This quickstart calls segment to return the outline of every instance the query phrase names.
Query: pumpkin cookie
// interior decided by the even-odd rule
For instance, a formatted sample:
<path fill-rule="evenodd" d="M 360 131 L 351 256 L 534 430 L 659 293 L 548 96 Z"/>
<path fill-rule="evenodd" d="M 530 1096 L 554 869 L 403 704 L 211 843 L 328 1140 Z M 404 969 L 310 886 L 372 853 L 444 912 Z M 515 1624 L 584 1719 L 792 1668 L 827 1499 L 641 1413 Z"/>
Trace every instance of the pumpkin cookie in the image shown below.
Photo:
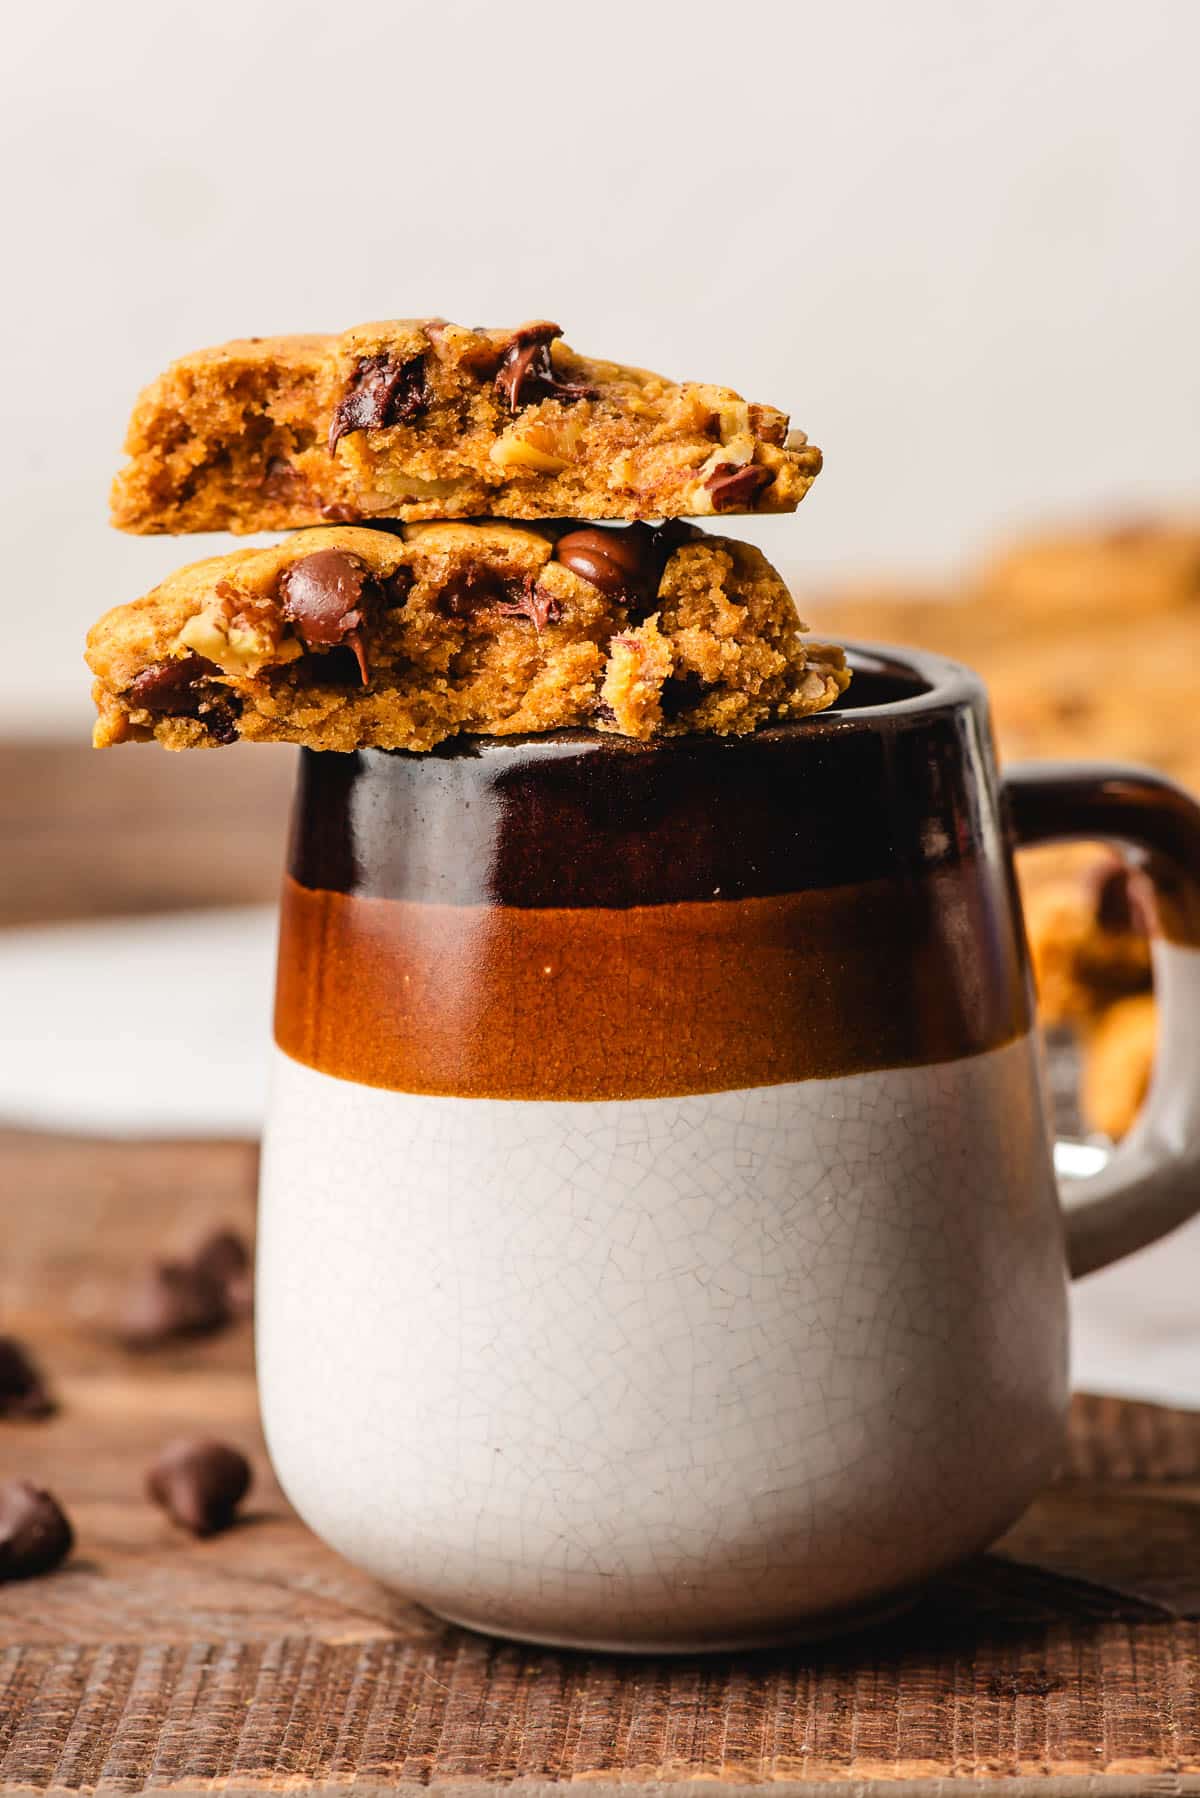
<path fill-rule="evenodd" d="M 144 598 L 109 612 L 90 632 L 87 659 L 96 677 L 97 746 L 154 738 L 171 748 L 215 745 L 242 738 L 345 751 L 368 747 L 426 750 L 457 733 L 514 734 L 585 725 L 638 738 L 696 732 L 739 734 L 833 705 L 850 680 L 841 649 L 806 641 L 786 584 L 755 547 L 678 526 L 520 528 L 488 522 L 410 525 L 387 530 L 344 526 L 302 531 L 271 548 L 242 550 L 184 567 Z"/>
<path fill-rule="evenodd" d="M 143 391 L 125 441 L 130 461 L 114 483 L 113 522 L 132 532 L 256 531 L 377 518 L 420 520 L 472 517 L 634 519 L 795 510 L 821 466 L 821 453 L 773 406 L 748 403 L 726 386 L 670 380 L 646 371 L 579 355 L 559 341 L 559 326 L 538 320 L 515 329 L 468 329 L 439 319 L 364 324 L 339 336 L 284 336 L 239 340 L 183 357 Z"/>

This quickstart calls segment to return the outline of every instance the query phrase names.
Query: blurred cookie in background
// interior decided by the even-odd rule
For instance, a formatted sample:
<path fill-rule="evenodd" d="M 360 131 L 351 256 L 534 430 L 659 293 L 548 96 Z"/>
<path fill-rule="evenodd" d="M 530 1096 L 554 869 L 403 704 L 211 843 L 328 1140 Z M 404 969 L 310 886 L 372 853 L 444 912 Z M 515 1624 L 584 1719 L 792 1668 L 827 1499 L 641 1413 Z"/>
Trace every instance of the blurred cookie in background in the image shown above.
<path fill-rule="evenodd" d="M 1123 998 L 1150 990 L 1151 977 L 1148 909 L 1141 888 L 1141 877 L 1110 850 L 1089 843 L 1031 849 L 1020 857 L 1020 873 L 1025 920 L 1041 1016 L 1047 1026 L 1089 1027 L 1106 1008 Z"/>
<path fill-rule="evenodd" d="M 1148 992 L 1118 1001 L 1099 1017 L 1086 1043 L 1081 1096 L 1084 1112 L 1093 1126 L 1116 1141 L 1126 1134 L 1134 1123 L 1147 1095 L 1153 1067 L 1157 1025 L 1156 1008 L 1152 994 Z"/>
<path fill-rule="evenodd" d="M 1027 617 L 1044 629 L 1075 630 L 1111 621 L 1142 622 L 1155 615 L 1200 606 L 1200 518 L 1137 515 L 1089 527 L 1051 531 L 1023 537 L 996 553 L 979 570 L 974 581 L 978 602 L 1010 616 Z"/>
<path fill-rule="evenodd" d="M 1097 759 L 1140 762 L 1193 788 L 1200 788 L 1200 735 L 1195 731 L 1197 653 L 1200 648 L 1200 605 L 1193 614 L 1159 615 L 1143 623 L 1134 617 L 1081 628 L 1077 633 L 1050 632 L 1030 638 L 1026 627 L 1010 632 L 1008 642 L 983 649 L 973 664 L 988 683 L 1001 762 L 1029 759 Z"/>

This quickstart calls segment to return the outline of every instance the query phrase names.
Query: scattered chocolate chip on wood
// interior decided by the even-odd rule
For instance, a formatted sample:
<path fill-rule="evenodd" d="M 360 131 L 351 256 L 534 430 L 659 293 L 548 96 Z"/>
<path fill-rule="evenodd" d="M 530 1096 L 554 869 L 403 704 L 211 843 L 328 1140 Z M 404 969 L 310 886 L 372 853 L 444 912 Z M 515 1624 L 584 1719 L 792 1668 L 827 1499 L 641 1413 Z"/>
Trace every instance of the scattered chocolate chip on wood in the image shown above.
<path fill-rule="evenodd" d="M 0 1418 L 44 1419 L 54 1413 L 57 1407 L 41 1371 L 22 1344 L 13 1337 L 0 1336 Z"/>
<path fill-rule="evenodd" d="M 252 1275 L 249 1251 L 240 1235 L 222 1228 L 204 1239 L 188 1258 L 157 1259 L 133 1283 L 118 1319 L 117 1335 L 128 1348 L 149 1351 L 178 1340 L 215 1333 L 252 1310 Z"/>
<path fill-rule="evenodd" d="M 23 1478 L 0 1483 L 0 1583 L 36 1577 L 56 1568 L 70 1553 L 74 1539 L 71 1524 L 58 1502 L 50 1493 Z"/>
<path fill-rule="evenodd" d="M 151 1500 L 160 1506 L 176 1524 L 198 1536 L 208 1536 L 227 1529 L 233 1523 L 237 1507 L 249 1489 L 252 1477 L 249 1462 L 240 1451 L 215 1439 L 191 1438 L 177 1440 L 166 1447 L 146 1474 L 146 1491 Z"/>
<path fill-rule="evenodd" d="M 143 1350 L 156 1348 L 175 1340 L 214 1333 L 229 1323 L 232 1314 L 222 1285 L 187 1262 L 159 1260 L 146 1269 L 130 1289 L 118 1321 L 118 1335 L 127 1348 Z"/>
<path fill-rule="evenodd" d="M 191 1265 L 203 1275 L 216 1281 L 224 1292 L 231 1312 L 235 1317 L 249 1316 L 253 1307 L 253 1266 L 249 1248 L 244 1238 L 232 1229 L 222 1228 L 216 1230 L 198 1245 L 192 1256 Z"/>

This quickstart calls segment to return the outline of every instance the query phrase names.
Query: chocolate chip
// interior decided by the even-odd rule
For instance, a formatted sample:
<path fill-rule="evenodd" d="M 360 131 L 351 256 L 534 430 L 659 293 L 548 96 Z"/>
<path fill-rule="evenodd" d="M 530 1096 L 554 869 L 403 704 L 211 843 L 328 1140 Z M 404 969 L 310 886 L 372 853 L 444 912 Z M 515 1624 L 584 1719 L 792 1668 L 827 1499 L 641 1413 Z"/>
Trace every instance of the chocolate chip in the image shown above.
<path fill-rule="evenodd" d="M 362 561 L 342 550 L 331 548 L 315 552 L 290 565 L 280 577 L 279 592 L 284 616 L 295 625 L 298 635 L 308 648 L 329 648 L 344 644 L 352 649 L 356 657 L 363 686 L 367 684 L 369 674 L 361 631 L 366 621 L 366 603 L 376 595 L 376 585 Z"/>
<path fill-rule="evenodd" d="M 127 690 L 126 698 L 131 709 L 144 709 L 158 716 L 189 717 L 200 721 L 217 743 L 236 741 L 238 734 L 237 722 L 241 709 L 241 699 L 222 686 L 212 688 L 207 684 L 211 677 L 220 676 L 221 670 L 206 658 L 190 653 L 153 664 L 138 675 Z"/>
<path fill-rule="evenodd" d="M 132 707 L 167 716 L 196 716 L 200 702 L 199 683 L 210 676 L 219 675 L 221 671 L 213 662 L 193 653 L 155 663 L 138 674 L 128 689 L 127 698 Z"/>
<path fill-rule="evenodd" d="M 250 1250 L 240 1233 L 223 1227 L 204 1237 L 190 1256 L 157 1260 L 141 1275 L 130 1290 L 118 1324 L 118 1335 L 128 1348 L 151 1349 L 179 1339 L 212 1333 L 228 1324 L 234 1317 L 248 1315 L 252 1305 L 252 1268 Z"/>
<path fill-rule="evenodd" d="M 21 1343 L 11 1337 L 0 1337 L 0 1417 L 39 1419 L 52 1415 L 57 1408 L 41 1373 Z"/>
<path fill-rule="evenodd" d="M 557 623 L 561 617 L 561 607 L 556 597 L 536 584 L 536 576 L 528 576 L 517 599 L 499 602 L 494 609 L 501 615 L 525 618 L 532 623 L 539 638 L 544 628 L 551 623 Z"/>
<path fill-rule="evenodd" d="M 232 1524 L 236 1508 L 250 1487 L 252 1477 L 249 1462 L 240 1451 L 215 1439 L 193 1438 L 174 1441 L 162 1452 L 146 1474 L 146 1491 L 151 1500 L 163 1508 L 176 1524 L 198 1536 L 208 1536 L 228 1528 Z"/>
<path fill-rule="evenodd" d="M 359 430 L 383 428 L 404 422 L 423 413 L 433 398 L 427 381 L 425 359 L 421 353 L 404 361 L 397 361 L 385 352 L 360 360 L 334 412 L 329 433 L 328 445 L 331 455 L 343 435 Z"/>
<path fill-rule="evenodd" d="M 187 1261 L 161 1260 L 152 1264 L 133 1285 L 119 1316 L 117 1330 L 120 1340 L 131 1349 L 150 1350 L 180 1339 L 210 1334 L 226 1326 L 231 1320 L 231 1306 L 221 1281 Z"/>
<path fill-rule="evenodd" d="M 503 352 L 495 381 L 497 391 L 514 414 L 526 406 L 547 398 L 556 398 L 566 401 L 598 397 L 597 390 L 582 384 L 565 381 L 555 373 L 550 352 L 550 343 L 561 335 L 561 327 L 548 321 L 533 321 L 517 330 Z"/>
<path fill-rule="evenodd" d="M 315 552 L 297 561 L 284 570 L 279 585 L 283 613 L 297 628 L 299 634 L 310 647 L 340 645 L 362 622 L 360 602 L 369 577 L 364 564 L 357 558 L 339 549 L 330 548 Z"/>
<path fill-rule="evenodd" d="M 316 653 L 307 653 L 287 665 L 285 672 L 287 685 L 310 690 L 318 688 L 357 689 L 362 685 L 361 669 L 353 650 L 344 645 Z"/>
<path fill-rule="evenodd" d="M 402 563 L 392 573 L 376 583 L 384 603 L 390 609 L 398 609 L 406 603 L 413 581 L 412 569 Z"/>
<path fill-rule="evenodd" d="M 249 1251 L 244 1239 L 235 1231 L 223 1228 L 214 1231 L 199 1244 L 193 1254 L 191 1264 L 196 1271 L 222 1285 L 246 1272 L 250 1264 Z"/>
<path fill-rule="evenodd" d="M 751 500 L 761 488 L 772 483 L 774 477 L 768 469 L 752 464 L 740 467 L 730 464 L 720 464 L 704 483 L 711 497 L 715 511 L 727 511 L 741 507 Z"/>
<path fill-rule="evenodd" d="M 231 694 L 225 699 L 202 702 L 196 715 L 215 742 L 224 745 L 236 741 L 239 735 L 237 720 L 240 715 L 241 703 L 237 696 Z"/>
<path fill-rule="evenodd" d="M 610 704 L 598 698 L 591 707 L 591 717 L 596 723 L 609 724 L 616 724 L 616 713 Z"/>
<path fill-rule="evenodd" d="M 260 485 L 260 490 L 265 497 L 289 504 L 311 504 L 313 496 L 305 480 L 294 466 L 284 458 L 273 455 L 268 461 Z"/>
<path fill-rule="evenodd" d="M 674 545 L 668 533 L 642 523 L 611 529 L 587 528 L 571 532 L 558 539 L 554 553 L 555 559 L 610 597 L 624 596 L 642 602 L 653 600 Z"/>
<path fill-rule="evenodd" d="M 50 1493 L 25 1480 L 12 1480 L 0 1485 L 0 1583 L 39 1576 L 52 1570 L 66 1558 L 73 1545 L 73 1532 L 69 1521 L 59 1504 Z"/>
<path fill-rule="evenodd" d="M 700 703 L 708 689 L 707 683 L 692 670 L 679 675 L 670 675 L 664 683 L 659 696 L 663 717 L 666 722 L 676 722 L 684 712 L 692 710 Z"/>
<path fill-rule="evenodd" d="M 194 1272 L 204 1279 L 214 1281 L 224 1294 L 229 1310 L 234 1316 L 248 1316 L 252 1310 L 253 1284 L 251 1256 L 244 1238 L 232 1229 L 218 1229 L 202 1241 L 195 1251 L 190 1264 Z"/>
<path fill-rule="evenodd" d="M 481 608 L 493 605 L 504 598 L 508 590 L 500 577 L 489 568 L 467 567 L 454 575 L 443 585 L 437 597 L 438 607 L 445 615 L 455 619 L 467 619 Z"/>

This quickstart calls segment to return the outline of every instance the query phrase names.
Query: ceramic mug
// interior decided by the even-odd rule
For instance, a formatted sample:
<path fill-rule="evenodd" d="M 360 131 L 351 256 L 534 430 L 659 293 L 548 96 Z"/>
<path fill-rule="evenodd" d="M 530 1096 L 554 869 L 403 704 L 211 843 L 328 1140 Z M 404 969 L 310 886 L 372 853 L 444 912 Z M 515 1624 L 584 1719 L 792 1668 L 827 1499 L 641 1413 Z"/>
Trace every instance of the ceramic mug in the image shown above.
<path fill-rule="evenodd" d="M 1075 767 L 996 772 L 983 688 L 969 671 L 930 655 L 858 650 L 854 685 L 837 710 L 743 739 L 683 738 L 647 745 L 589 732 L 463 742 L 432 753 L 304 754 L 282 913 L 273 1091 L 262 1173 L 258 1357 L 266 1431 L 278 1476 L 304 1519 L 349 1559 L 453 1621 L 543 1643 L 660 1651 L 752 1644 L 839 1628 L 894 1607 L 920 1582 L 1001 1534 L 1055 1469 L 1067 1400 L 1066 1280 L 1146 1243 L 1200 1207 L 1200 808 L 1172 785 L 1140 771 Z M 1059 1190 L 1053 1169 L 1012 847 L 1067 835 L 1114 839 L 1143 860 L 1158 891 L 1162 1050 L 1145 1116 L 1102 1173 Z"/>

